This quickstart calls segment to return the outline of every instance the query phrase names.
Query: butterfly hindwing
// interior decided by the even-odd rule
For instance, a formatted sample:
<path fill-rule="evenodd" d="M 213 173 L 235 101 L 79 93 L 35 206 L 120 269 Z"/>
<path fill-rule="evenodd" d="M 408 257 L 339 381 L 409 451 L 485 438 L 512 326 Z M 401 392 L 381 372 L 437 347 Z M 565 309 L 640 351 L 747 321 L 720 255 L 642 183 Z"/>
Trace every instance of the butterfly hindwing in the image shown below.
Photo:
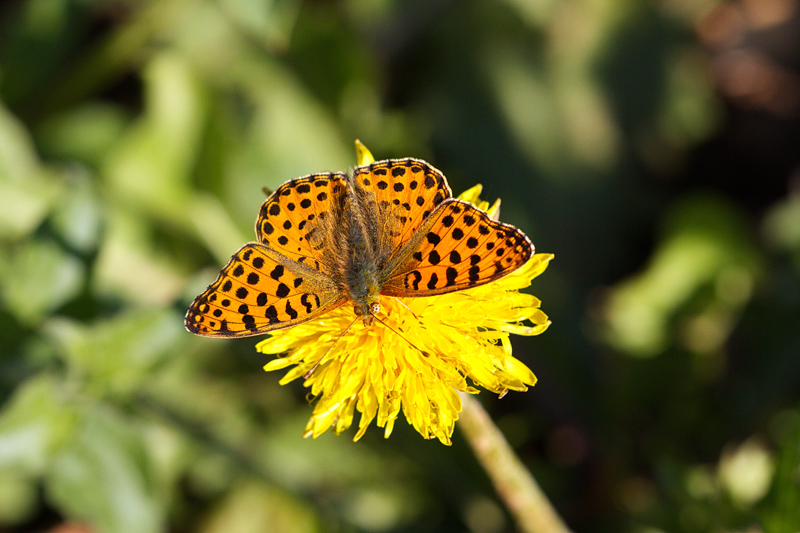
<path fill-rule="evenodd" d="M 251 243 L 244 246 L 233 256 L 212 285 L 196 299 L 187 312 L 185 323 L 190 332 L 209 337 L 241 337 L 255 335 L 301 323 L 333 309 L 345 301 L 333 280 L 311 268 L 306 267 L 288 259 L 260 244 Z"/>
<path fill-rule="evenodd" d="M 323 270 L 323 258 L 332 251 L 327 250 L 328 242 L 324 235 L 327 225 L 323 223 L 327 217 L 331 217 L 346 194 L 347 176 L 343 173 L 314 174 L 288 181 L 282 185 L 262 204 L 256 224 L 257 240 L 289 258 L 319 270 Z"/>
<path fill-rule="evenodd" d="M 530 240 L 517 228 L 491 219 L 488 214 L 469 203 L 458 199 L 448 199 L 436 209 L 419 229 L 418 233 L 400 250 L 380 293 L 391 296 L 426 296 L 446 293 L 478 286 L 498 279 L 525 264 L 533 254 L 534 248 Z"/>

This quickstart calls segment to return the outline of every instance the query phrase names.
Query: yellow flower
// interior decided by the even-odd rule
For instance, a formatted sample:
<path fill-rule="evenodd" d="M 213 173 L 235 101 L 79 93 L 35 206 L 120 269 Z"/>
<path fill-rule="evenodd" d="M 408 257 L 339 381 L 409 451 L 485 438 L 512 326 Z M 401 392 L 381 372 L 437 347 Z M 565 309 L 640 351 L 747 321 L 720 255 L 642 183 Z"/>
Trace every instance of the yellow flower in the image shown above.
<path fill-rule="evenodd" d="M 269 362 L 264 368 L 269 371 L 295 366 L 279 381 L 284 384 L 301 377 L 317 365 L 305 382 L 314 398 L 314 409 L 303 436 L 316 438 L 331 427 L 337 435 L 352 426 L 356 410 L 361 413 L 354 441 L 359 439 L 374 419 L 389 437 L 401 410 L 409 423 L 425 438 L 437 438 L 448 446 L 461 409 L 460 391 L 477 394 L 478 390 L 466 381 L 503 396 L 510 390 L 523 391 L 536 383 L 536 378 L 527 366 L 512 356 L 509 334 L 536 335 L 545 331 L 550 323 L 537 298 L 519 291 L 545 270 L 553 254 L 535 254 L 526 265 L 495 282 L 461 291 L 431 297 L 403 298 L 381 296 L 381 320 L 366 326 L 356 318 L 352 306 L 342 306 L 316 320 L 276 332 L 256 346 L 261 353 L 286 355 Z M 479 201 L 480 185 L 459 196 L 485 210 L 489 203 Z M 369 163 L 372 157 L 368 150 L 357 142 L 360 165 Z M 494 217 L 499 209 L 499 201 L 487 212 Z"/>

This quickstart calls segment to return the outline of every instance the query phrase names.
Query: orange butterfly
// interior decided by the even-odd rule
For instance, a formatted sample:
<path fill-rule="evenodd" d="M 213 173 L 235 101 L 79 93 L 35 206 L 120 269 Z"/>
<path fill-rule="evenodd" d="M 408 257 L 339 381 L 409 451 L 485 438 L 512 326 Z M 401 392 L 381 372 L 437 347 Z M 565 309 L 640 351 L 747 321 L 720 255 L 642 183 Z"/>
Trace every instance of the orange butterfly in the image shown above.
<path fill-rule="evenodd" d="M 423 297 L 463 290 L 497 280 L 528 262 L 535 248 L 527 236 L 515 227 L 491 219 L 488 214 L 470 203 L 454 198 L 443 174 L 421 159 L 383 160 L 354 168 L 352 178 L 341 172 L 308 175 L 285 182 L 262 205 L 256 225 L 257 242 L 244 245 L 225 266 L 215 282 L 192 303 L 184 321 L 189 332 L 212 337 L 241 337 L 260 334 L 306 322 L 349 302 L 367 326 L 380 311 L 380 295 L 399 297 Z"/>

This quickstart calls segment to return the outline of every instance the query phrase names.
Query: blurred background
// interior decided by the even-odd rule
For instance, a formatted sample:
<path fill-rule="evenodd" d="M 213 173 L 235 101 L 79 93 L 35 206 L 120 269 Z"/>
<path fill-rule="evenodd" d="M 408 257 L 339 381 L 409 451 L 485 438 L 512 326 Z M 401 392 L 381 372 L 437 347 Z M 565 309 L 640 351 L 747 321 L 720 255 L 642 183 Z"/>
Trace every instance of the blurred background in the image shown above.
<path fill-rule="evenodd" d="M 193 337 L 182 328 L 184 311 L 239 246 L 251 239 L 263 189 L 311 172 L 345 170 L 355 165 L 354 138 L 362 139 L 378 159 L 415 156 L 443 170 L 456 193 L 482 182 L 486 199 L 503 198 L 503 219 L 518 226 L 556 260 L 531 288 L 554 323 L 542 337 L 514 339 L 515 355 L 536 373 L 540 382 L 526 393 L 479 397 L 572 529 L 584 532 L 794 532 L 800 528 L 800 7 L 797 0 L 337 0 L 11 0 L 0 3 L 0 531 L 5 532 L 510 532 L 516 529 L 457 429 L 452 448 L 423 439 L 402 421 L 388 440 L 373 426 L 359 443 L 327 433 L 315 441 L 300 438 L 311 409 L 300 382 L 281 387 L 250 339 L 228 341 Z"/>

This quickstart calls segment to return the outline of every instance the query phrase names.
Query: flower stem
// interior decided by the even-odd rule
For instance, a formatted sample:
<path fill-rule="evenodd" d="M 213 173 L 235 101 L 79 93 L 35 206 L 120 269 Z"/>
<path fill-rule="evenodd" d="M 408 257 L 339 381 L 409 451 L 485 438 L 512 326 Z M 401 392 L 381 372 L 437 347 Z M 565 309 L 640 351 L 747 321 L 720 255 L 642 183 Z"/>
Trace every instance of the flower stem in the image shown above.
<path fill-rule="evenodd" d="M 461 393 L 463 408 L 458 425 L 473 449 L 479 461 L 490 477 L 497 492 L 515 518 L 521 531 L 529 533 L 569 533 L 568 529 L 531 474 L 522 463 L 478 400 L 472 395 Z"/>

